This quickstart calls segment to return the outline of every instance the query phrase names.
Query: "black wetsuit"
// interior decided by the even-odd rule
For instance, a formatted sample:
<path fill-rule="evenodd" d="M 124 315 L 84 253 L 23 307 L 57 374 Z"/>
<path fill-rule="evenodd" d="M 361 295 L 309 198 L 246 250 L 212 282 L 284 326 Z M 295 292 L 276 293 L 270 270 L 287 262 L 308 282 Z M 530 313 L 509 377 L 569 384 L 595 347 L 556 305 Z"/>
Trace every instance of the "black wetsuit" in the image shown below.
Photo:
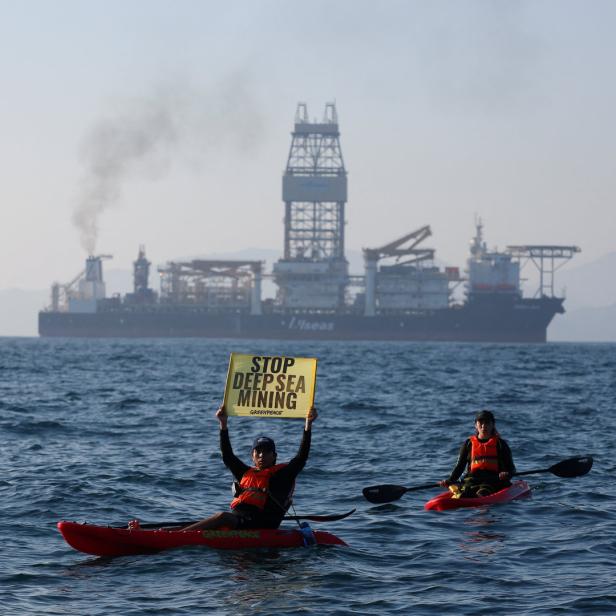
<path fill-rule="evenodd" d="M 476 496 L 479 489 L 484 492 L 494 492 L 510 485 L 510 480 L 501 481 L 498 476 L 499 472 L 507 472 L 511 476 L 516 472 L 511 451 L 506 441 L 499 437 L 497 442 L 498 472 L 482 470 L 478 470 L 472 473 L 470 471 L 471 456 L 472 444 L 470 439 L 466 440 L 461 447 L 456 464 L 448 479 L 448 483 L 456 483 L 466 468 L 467 474 L 464 479 L 461 487 L 463 492 L 463 496 Z M 489 439 L 478 439 L 482 442 L 486 442 Z"/>
<path fill-rule="evenodd" d="M 297 476 L 304 467 L 309 455 L 311 440 L 311 431 L 304 431 L 302 441 L 297 455 L 287 464 L 271 476 L 269 484 L 270 495 L 263 510 L 253 505 L 240 503 L 231 511 L 238 516 L 238 528 L 278 528 L 285 514 L 283 507 L 293 489 L 294 482 Z M 251 468 L 234 455 L 231 445 L 228 430 L 220 430 L 220 445 L 224 464 L 229 468 L 238 483 L 246 471 Z"/>

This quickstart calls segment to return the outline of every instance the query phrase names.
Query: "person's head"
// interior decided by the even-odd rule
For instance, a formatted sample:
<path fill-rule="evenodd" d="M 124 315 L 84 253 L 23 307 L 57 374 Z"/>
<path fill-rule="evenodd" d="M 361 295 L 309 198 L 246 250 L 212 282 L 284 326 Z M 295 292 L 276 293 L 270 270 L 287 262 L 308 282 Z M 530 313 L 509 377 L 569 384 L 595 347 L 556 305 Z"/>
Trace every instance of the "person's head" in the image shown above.
<path fill-rule="evenodd" d="M 475 421 L 475 427 L 479 438 L 483 439 L 486 438 L 490 438 L 495 432 L 495 418 L 492 412 L 488 410 L 481 410 L 476 414 Z"/>
<path fill-rule="evenodd" d="M 270 438 L 265 436 L 261 436 L 256 438 L 253 444 L 252 457 L 254 465 L 258 470 L 261 470 L 273 466 L 276 462 L 277 455 L 274 441 Z"/>

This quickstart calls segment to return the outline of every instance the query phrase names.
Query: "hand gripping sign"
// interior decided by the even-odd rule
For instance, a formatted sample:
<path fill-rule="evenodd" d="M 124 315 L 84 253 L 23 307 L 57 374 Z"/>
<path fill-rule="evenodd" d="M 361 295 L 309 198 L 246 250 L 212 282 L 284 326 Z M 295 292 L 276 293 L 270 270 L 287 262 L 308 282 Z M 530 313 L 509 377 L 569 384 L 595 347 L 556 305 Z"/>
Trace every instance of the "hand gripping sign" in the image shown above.
<path fill-rule="evenodd" d="M 275 356 L 257 356 L 231 353 L 224 398 L 224 405 L 229 416 L 277 417 L 292 418 L 305 418 L 313 404 L 316 379 L 317 358 L 299 358 Z"/>

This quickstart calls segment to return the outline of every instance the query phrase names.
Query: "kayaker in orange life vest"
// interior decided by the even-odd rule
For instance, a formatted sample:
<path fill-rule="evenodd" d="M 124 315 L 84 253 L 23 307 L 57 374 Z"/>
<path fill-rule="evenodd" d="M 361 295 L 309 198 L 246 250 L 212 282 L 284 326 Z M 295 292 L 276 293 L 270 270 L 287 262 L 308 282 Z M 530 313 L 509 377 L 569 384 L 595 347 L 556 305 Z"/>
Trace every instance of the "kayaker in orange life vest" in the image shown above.
<path fill-rule="evenodd" d="M 254 440 L 252 454 L 253 468 L 247 465 L 234 455 L 231 445 L 227 425 L 228 416 L 223 405 L 216 412 L 220 427 L 220 445 L 224 464 L 230 469 L 239 486 L 229 512 L 220 512 L 180 530 L 216 529 L 223 527 L 233 529 L 278 528 L 290 504 L 296 478 L 305 465 L 309 454 L 311 441 L 311 427 L 318 414 L 316 409 L 311 409 L 306 418 L 302 441 L 297 455 L 286 464 L 276 464 L 277 456 L 274 442 L 270 437 L 261 436 Z"/>
<path fill-rule="evenodd" d="M 452 486 L 455 495 L 466 497 L 483 496 L 493 493 L 510 485 L 510 478 L 515 472 L 511 451 L 506 441 L 501 438 L 495 428 L 495 419 L 493 413 L 488 410 L 482 410 L 475 417 L 476 434 L 468 438 L 461 447 L 456 465 L 447 479 L 439 482 L 444 487 Z M 454 486 L 466 468 L 467 473 L 458 491 Z"/>

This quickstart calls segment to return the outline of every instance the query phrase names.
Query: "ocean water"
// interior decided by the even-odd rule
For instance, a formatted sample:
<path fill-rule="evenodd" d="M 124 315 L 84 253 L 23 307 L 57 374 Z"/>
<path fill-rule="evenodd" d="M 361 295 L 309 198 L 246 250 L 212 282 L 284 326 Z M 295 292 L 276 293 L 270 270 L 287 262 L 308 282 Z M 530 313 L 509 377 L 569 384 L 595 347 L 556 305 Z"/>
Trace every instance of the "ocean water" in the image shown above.
<path fill-rule="evenodd" d="M 616 345 L 553 344 L 541 345 L 378 343 L 277 343 L 269 341 L 0 339 L 0 512 L 0 614 L 142 615 L 201 614 L 616 614 L 616 454 Z M 225 552 L 199 548 L 174 550 L 155 555 L 100 559 L 76 552 L 65 543 L 55 527 L 60 519 L 119 524 L 136 517 L 144 521 L 197 519 L 229 506 L 231 477 L 220 459 L 215 411 L 223 395 L 229 351 L 318 357 L 319 363 L 316 402 L 320 415 L 314 425 L 311 457 L 298 482 L 294 504 L 298 513 L 324 514 L 358 510 L 344 521 L 316 525 L 343 538 L 350 547 Z M 435 513 L 424 511 L 423 504 L 439 490 L 410 492 L 394 503 L 375 506 L 362 499 L 361 488 L 380 482 L 415 486 L 445 478 L 453 465 L 461 442 L 472 432 L 474 411 L 485 406 L 494 410 L 500 433 L 510 444 L 519 471 L 546 467 L 569 456 L 591 454 L 596 461 L 588 476 L 563 480 L 548 473 L 530 476 L 533 498 L 490 508 Z M 277 439 L 280 461 L 293 457 L 301 439 L 302 421 L 231 417 L 230 434 L 236 453 L 248 462 L 253 435 L 265 432 Z"/>

